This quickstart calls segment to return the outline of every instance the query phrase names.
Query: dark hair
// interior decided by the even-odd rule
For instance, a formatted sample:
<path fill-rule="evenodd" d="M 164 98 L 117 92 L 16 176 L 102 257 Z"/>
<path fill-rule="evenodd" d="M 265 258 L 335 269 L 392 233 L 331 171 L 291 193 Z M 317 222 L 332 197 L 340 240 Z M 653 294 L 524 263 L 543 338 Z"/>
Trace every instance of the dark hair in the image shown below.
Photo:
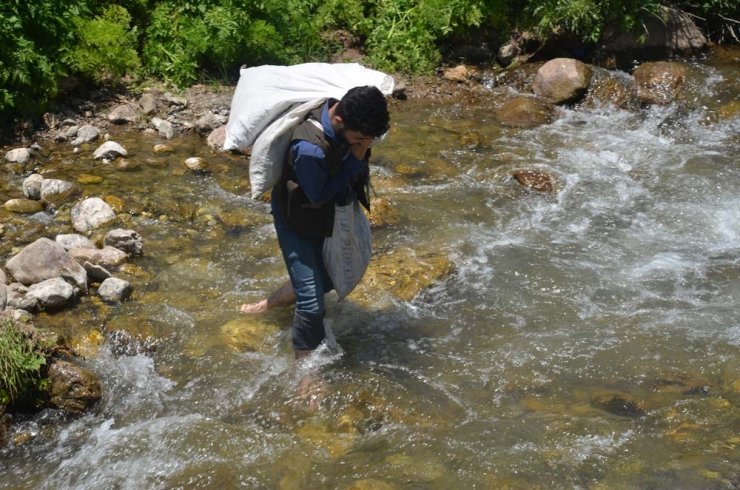
<path fill-rule="evenodd" d="M 389 130 L 389 115 L 385 98 L 380 90 L 373 86 L 361 86 L 350 89 L 342 98 L 337 105 L 336 114 L 341 117 L 347 129 L 357 131 L 366 136 L 379 137 Z"/>

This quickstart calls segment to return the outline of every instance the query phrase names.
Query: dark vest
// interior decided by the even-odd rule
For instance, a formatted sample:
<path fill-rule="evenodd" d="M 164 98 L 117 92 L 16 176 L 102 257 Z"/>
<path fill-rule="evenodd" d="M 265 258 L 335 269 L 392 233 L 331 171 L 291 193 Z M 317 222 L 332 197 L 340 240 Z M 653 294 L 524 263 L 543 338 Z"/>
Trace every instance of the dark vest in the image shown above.
<path fill-rule="evenodd" d="M 290 227 L 300 236 L 311 238 L 328 237 L 332 235 L 336 200 L 333 198 L 321 203 L 312 203 L 301 188 L 298 182 L 294 167 L 294 155 L 290 147 L 283 166 L 281 180 L 272 191 L 277 193 L 280 210 L 285 223 Z M 320 122 L 323 109 L 323 104 L 309 113 L 304 121 L 293 130 L 292 140 L 305 140 L 321 148 L 325 155 L 329 176 L 333 177 L 341 168 L 343 158 L 349 150 L 347 146 L 331 141 L 327 139 Z M 367 187 L 369 183 L 369 172 L 365 172 L 352 186 L 360 202 L 369 210 L 369 201 L 367 197 Z"/>

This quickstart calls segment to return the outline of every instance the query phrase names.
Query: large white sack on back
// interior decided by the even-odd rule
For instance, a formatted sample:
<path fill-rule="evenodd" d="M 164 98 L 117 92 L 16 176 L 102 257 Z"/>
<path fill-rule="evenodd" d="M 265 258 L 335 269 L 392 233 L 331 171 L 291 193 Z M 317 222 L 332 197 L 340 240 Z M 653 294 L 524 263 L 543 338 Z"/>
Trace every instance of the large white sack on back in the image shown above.
<path fill-rule="evenodd" d="M 340 98 L 351 88 L 364 85 L 375 85 L 384 95 L 391 95 L 395 82 L 390 75 L 366 68 L 356 63 L 345 64 L 307 63 L 290 66 L 266 65 L 243 69 L 233 97 L 224 146 L 226 150 L 242 148 L 253 145 L 250 166 L 250 182 L 254 199 L 269 189 L 278 181 L 289 142 L 290 130 L 303 120 L 306 114 L 329 98 Z"/>

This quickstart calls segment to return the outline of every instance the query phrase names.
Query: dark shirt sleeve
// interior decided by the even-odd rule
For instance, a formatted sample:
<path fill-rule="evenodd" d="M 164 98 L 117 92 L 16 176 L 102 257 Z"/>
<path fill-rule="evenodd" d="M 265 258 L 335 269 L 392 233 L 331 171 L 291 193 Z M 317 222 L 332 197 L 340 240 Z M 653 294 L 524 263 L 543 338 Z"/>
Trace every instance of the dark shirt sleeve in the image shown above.
<path fill-rule="evenodd" d="M 343 160 L 340 170 L 333 176 L 329 175 L 328 167 L 323 150 L 314 144 L 304 140 L 295 140 L 292 144 L 293 155 L 295 155 L 294 167 L 299 184 L 310 201 L 315 204 L 322 203 L 327 201 L 346 191 L 348 185 L 360 175 L 365 165 L 350 152 Z"/>

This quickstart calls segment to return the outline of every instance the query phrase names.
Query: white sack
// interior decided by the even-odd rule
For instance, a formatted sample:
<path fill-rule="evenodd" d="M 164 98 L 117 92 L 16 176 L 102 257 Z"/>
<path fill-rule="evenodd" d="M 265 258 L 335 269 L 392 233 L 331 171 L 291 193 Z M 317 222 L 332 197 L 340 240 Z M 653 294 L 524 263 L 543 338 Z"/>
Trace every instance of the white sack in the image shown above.
<path fill-rule="evenodd" d="M 354 200 L 352 204 L 344 206 L 336 206 L 333 231 L 332 236 L 324 239 L 322 255 L 325 266 L 340 300 L 347 296 L 360 282 L 368 266 L 371 255 L 371 236 L 370 225 L 358 202 Z"/>
<path fill-rule="evenodd" d="M 346 64 L 307 63 L 290 66 L 266 65 L 242 69 L 232 101 L 224 148 L 228 150 L 243 148 L 253 145 L 250 163 L 250 180 L 253 198 L 257 198 L 277 183 L 290 140 L 291 130 L 302 121 L 306 114 L 330 97 L 340 99 L 351 87 L 374 84 L 384 95 L 391 95 L 395 82 L 390 75 L 366 68 L 356 63 Z"/>

